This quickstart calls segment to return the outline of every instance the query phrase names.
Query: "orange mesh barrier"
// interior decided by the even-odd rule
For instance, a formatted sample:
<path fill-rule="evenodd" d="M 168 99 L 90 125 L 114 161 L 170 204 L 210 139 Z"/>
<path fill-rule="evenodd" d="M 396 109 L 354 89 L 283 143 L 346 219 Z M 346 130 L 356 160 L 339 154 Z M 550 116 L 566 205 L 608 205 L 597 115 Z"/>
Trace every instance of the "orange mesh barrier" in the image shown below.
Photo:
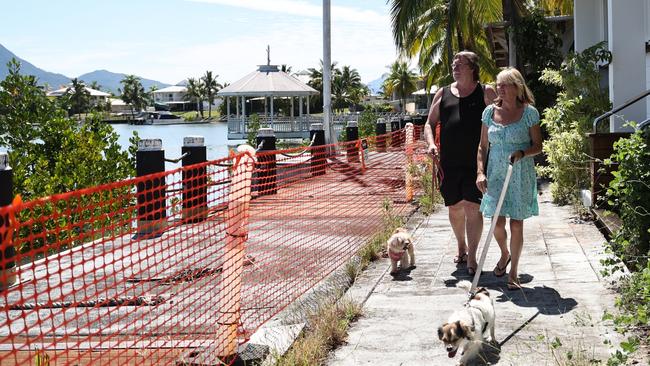
<path fill-rule="evenodd" d="M 382 230 L 385 200 L 390 201 L 394 214 L 407 217 L 417 206 L 406 200 L 407 158 L 417 162 L 425 148 L 423 142 L 405 138 L 403 130 L 391 134 L 329 146 L 259 152 L 249 150 L 233 153 L 227 158 L 124 181 L 0 208 L 0 216 L 14 215 L 11 226 L 0 226 L 4 246 L 9 244 L 9 233 L 13 233 L 13 244 L 17 249 L 17 284 L 0 293 L 0 365 L 152 365 L 177 364 L 196 349 L 209 349 L 226 364 L 235 362 L 231 356 L 263 324 L 354 256 L 373 234 Z M 422 194 L 422 189 L 416 185 L 411 193 Z"/>

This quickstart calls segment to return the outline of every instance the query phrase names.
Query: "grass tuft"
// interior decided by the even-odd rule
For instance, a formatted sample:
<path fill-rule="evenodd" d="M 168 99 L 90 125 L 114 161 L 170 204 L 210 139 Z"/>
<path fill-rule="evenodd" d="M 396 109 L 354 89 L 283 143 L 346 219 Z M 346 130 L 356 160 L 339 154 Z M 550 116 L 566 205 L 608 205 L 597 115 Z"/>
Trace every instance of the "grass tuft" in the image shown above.
<path fill-rule="evenodd" d="M 349 325 L 361 315 L 362 311 L 361 305 L 349 300 L 344 299 L 337 302 L 326 302 L 322 304 L 314 311 L 308 315 L 309 325 L 303 333 L 295 342 L 287 353 L 277 359 L 276 366 L 309 366 L 322 365 L 328 356 L 329 352 L 345 342 Z"/>

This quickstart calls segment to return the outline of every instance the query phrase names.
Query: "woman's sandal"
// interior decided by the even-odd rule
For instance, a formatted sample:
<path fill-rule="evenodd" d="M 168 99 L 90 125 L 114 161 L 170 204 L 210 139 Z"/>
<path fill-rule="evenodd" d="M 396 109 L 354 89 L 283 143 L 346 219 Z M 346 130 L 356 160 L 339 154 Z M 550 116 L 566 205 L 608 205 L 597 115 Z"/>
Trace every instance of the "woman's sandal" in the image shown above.
<path fill-rule="evenodd" d="M 518 278 L 514 280 L 508 280 L 507 286 L 508 290 L 521 290 L 522 288 L 522 287 Z"/>
<path fill-rule="evenodd" d="M 468 255 L 469 254 L 465 253 L 461 255 L 456 255 L 453 260 L 453 262 L 458 264 L 463 263 L 465 263 L 467 260 Z"/>
<path fill-rule="evenodd" d="M 497 277 L 501 277 L 505 275 L 506 273 L 507 267 L 511 260 L 511 257 L 509 256 L 507 261 L 503 268 L 500 268 L 498 262 L 496 265 L 493 271 L 494 276 Z"/>

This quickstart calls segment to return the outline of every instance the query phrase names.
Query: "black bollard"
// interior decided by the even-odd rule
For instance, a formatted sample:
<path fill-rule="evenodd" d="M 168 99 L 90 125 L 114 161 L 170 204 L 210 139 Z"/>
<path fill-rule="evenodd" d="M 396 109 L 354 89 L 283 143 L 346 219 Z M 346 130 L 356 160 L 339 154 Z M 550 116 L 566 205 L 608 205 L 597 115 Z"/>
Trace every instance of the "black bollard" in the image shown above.
<path fill-rule="evenodd" d="M 137 202 L 138 206 L 137 231 L 137 236 L 157 236 L 163 233 L 166 226 L 166 185 L 164 176 L 152 178 L 137 182 Z M 138 150 L 136 153 L 136 176 L 140 177 L 165 171 L 164 152 L 161 139 L 143 139 L 138 142 Z"/>
<path fill-rule="evenodd" d="M 401 145 L 400 136 L 400 118 L 398 117 L 394 117 L 392 118 L 391 119 L 391 146 L 394 147 L 398 147 Z"/>
<path fill-rule="evenodd" d="M 358 122 L 354 121 L 348 121 L 346 128 L 346 135 L 348 144 L 346 144 L 346 152 L 347 158 L 349 163 L 358 162 L 359 160 L 359 149 L 357 146 L 356 142 L 359 138 Z"/>
<path fill-rule="evenodd" d="M 9 214 L 0 215 L 0 225 L 4 230 L 0 231 L 0 260 L 0 291 L 8 288 L 16 282 L 15 248 L 11 239 L 10 230 Z M 13 197 L 13 171 L 9 164 L 7 153 L 0 153 L 0 207 L 7 206 L 12 203 Z"/>
<path fill-rule="evenodd" d="M 193 223 L 200 222 L 206 219 L 208 211 L 207 206 L 207 169 L 205 165 L 188 169 L 182 172 L 183 191 L 182 195 L 183 219 L 183 223 Z M 206 162 L 207 160 L 207 154 L 203 136 L 187 136 L 183 138 L 182 155 L 182 166 L 185 167 Z"/>
<path fill-rule="evenodd" d="M 415 135 L 415 140 L 418 141 L 422 138 L 423 131 L 423 127 L 425 123 L 425 117 L 422 115 L 416 115 L 413 119 Z"/>
<path fill-rule="evenodd" d="M 311 172 L 313 176 L 322 175 L 326 174 L 327 161 L 326 148 L 324 147 L 325 143 L 325 135 L 322 123 L 314 123 L 310 125 L 310 141 L 313 140 L 314 141 L 311 149 Z"/>
<path fill-rule="evenodd" d="M 253 183 L 254 187 L 252 188 L 256 188 L 260 195 L 271 195 L 277 193 L 277 166 L 275 153 L 268 153 L 276 150 L 276 137 L 273 128 L 259 128 L 256 140 L 258 145 L 257 163 L 255 169 L 257 176 L 257 183 Z"/>
<path fill-rule="evenodd" d="M 376 148 L 378 152 L 385 152 L 386 150 L 386 123 L 384 119 L 382 118 L 378 118 L 376 124 L 375 133 L 376 131 Z"/>

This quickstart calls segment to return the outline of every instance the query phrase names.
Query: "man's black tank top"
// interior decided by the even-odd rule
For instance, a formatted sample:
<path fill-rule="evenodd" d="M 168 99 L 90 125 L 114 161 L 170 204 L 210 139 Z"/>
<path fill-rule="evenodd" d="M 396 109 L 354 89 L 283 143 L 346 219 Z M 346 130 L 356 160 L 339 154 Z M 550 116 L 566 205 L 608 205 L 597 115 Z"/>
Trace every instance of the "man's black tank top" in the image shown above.
<path fill-rule="evenodd" d="M 477 83 L 475 90 L 468 96 L 460 98 L 452 93 L 449 86 L 444 87 L 440 107 L 440 154 L 442 168 L 466 168 L 476 170 L 477 153 L 482 125 L 482 113 L 486 106 L 484 99 L 484 91 L 481 84 Z"/>

